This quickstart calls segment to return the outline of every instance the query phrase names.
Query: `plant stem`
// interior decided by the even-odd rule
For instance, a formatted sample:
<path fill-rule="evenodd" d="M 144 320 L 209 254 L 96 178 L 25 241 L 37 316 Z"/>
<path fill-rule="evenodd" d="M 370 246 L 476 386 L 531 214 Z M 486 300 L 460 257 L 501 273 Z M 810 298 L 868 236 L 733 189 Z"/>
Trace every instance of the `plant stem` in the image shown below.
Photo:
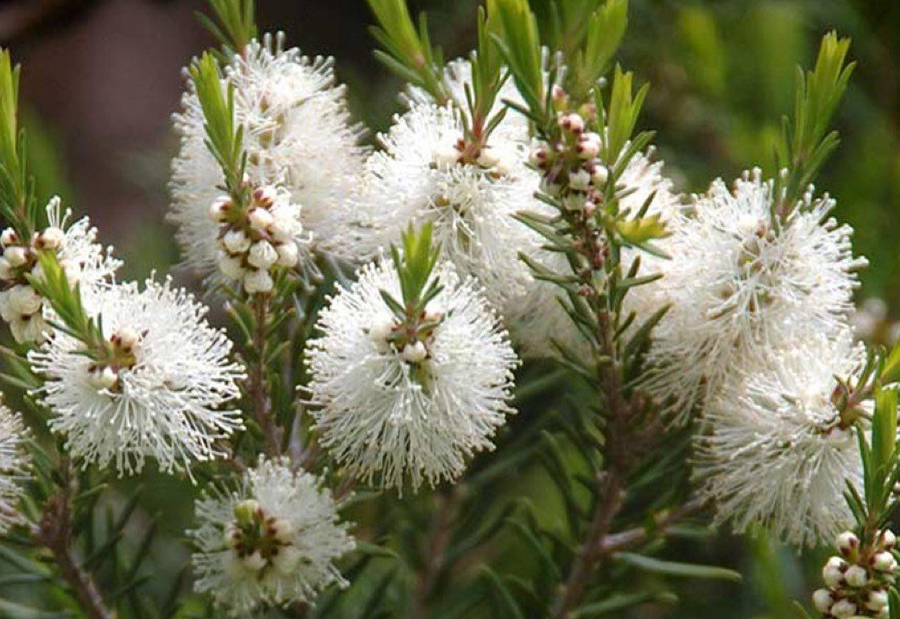
<path fill-rule="evenodd" d="M 666 530 L 679 521 L 704 509 L 709 505 L 709 500 L 702 498 L 695 498 L 674 509 L 667 510 L 654 516 L 652 525 L 639 527 L 607 535 L 600 541 L 599 550 L 602 554 L 610 555 L 650 540 L 656 536 L 665 534 Z"/>
<path fill-rule="evenodd" d="M 80 567 L 71 549 L 71 471 L 69 462 L 64 457 L 60 467 L 61 481 L 57 492 L 49 498 L 37 533 L 37 540 L 51 552 L 62 576 L 71 589 L 89 619 L 114 619 L 114 615 L 107 607 L 91 576 Z"/>
<path fill-rule="evenodd" d="M 591 523 L 586 537 L 579 549 L 566 581 L 562 586 L 551 609 L 551 616 L 555 619 L 567 619 L 585 591 L 591 573 L 600 565 L 603 554 L 599 543 L 610 531 L 613 521 L 624 501 L 625 486 L 623 478 L 616 472 L 603 473 Z"/>
<path fill-rule="evenodd" d="M 268 387 L 266 375 L 266 363 L 268 339 L 266 334 L 271 296 L 258 294 L 253 297 L 252 302 L 255 320 L 255 330 L 253 336 L 256 359 L 251 370 L 249 382 L 249 392 L 254 416 L 262 431 L 267 455 L 274 458 L 279 456 L 281 452 L 281 443 L 279 429 L 272 416 L 271 403 L 268 393 Z"/>
<path fill-rule="evenodd" d="M 610 299 L 616 295 L 616 290 L 607 290 L 605 295 L 599 294 L 594 286 L 595 274 L 599 272 L 609 281 L 607 274 L 609 254 L 604 247 L 606 240 L 603 235 L 596 234 L 587 224 L 587 218 L 582 215 L 570 215 L 570 223 L 589 267 L 578 273 L 596 316 L 596 339 L 600 354 L 609 361 L 598 365 L 598 382 L 605 404 L 604 461 L 606 469 L 598 474 L 596 499 L 588 528 L 567 577 L 551 607 L 550 617 L 554 619 L 568 619 L 584 593 L 592 573 L 598 569 L 607 555 L 601 542 L 610 534 L 614 520 L 624 503 L 628 476 L 634 463 L 646 450 L 649 437 L 656 435 L 658 428 L 652 423 L 648 426 L 639 419 L 644 407 L 643 396 L 637 392 L 625 390 L 625 362 L 621 359 L 615 333 L 614 309 L 610 305 Z"/>

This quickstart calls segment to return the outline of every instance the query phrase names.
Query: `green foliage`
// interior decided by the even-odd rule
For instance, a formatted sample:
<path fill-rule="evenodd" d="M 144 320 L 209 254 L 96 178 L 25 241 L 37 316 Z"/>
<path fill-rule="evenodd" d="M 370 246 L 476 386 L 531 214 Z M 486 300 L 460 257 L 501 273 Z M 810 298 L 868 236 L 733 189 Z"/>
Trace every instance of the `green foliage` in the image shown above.
<path fill-rule="evenodd" d="M 418 31 L 413 23 L 405 0 L 368 0 L 369 5 L 380 25 L 371 29 L 373 35 L 383 47 L 385 51 L 378 50 L 374 53 L 380 61 L 406 81 L 422 88 L 432 96 L 439 104 L 444 104 L 451 99 L 443 79 L 443 56 L 439 48 L 433 47 L 430 41 L 426 16 L 423 12 L 419 18 Z"/>
<path fill-rule="evenodd" d="M 635 94 L 633 90 L 633 74 L 629 72 L 624 72 L 617 66 L 615 70 L 610 98 L 606 115 L 607 131 L 607 138 L 603 145 L 602 156 L 608 166 L 615 166 L 619 163 L 624 148 L 631 138 L 645 99 L 649 90 L 649 85 L 645 84 Z"/>
<path fill-rule="evenodd" d="M 209 17 L 201 13 L 196 14 L 202 25 L 214 35 L 232 54 L 239 53 L 254 39 L 258 36 L 254 15 L 255 11 L 255 0 L 208 0 L 213 16 Z"/>
<path fill-rule="evenodd" d="M 496 45 L 497 27 L 496 19 L 489 20 L 484 10 L 480 7 L 477 18 L 478 38 L 476 50 L 469 56 L 472 73 L 472 84 L 466 84 L 466 94 L 469 116 L 462 115 L 465 132 L 478 144 L 486 143 L 491 132 L 502 120 L 506 112 L 505 108 L 491 118 L 490 113 L 494 106 L 498 93 L 506 78 L 502 73 L 502 57 Z"/>
<path fill-rule="evenodd" d="M 27 171 L 26 160 L 26 141 L 24 131 L 19 128 L 18 100 L 20 67 L 13 67 L 9 51 L 0 49 L 0 214 L 17 232 L 21 238 L 29 239 L 37 224 L 38 216 L 34 191 L 34 184 Z"/>
<path fill-rule="evenodd" d="M 233 198 L 240 198 L 242 183 L 246 166 L 246 154 L 243 149 L 243 126 L 235 126 L 235 110 L 233 86 L 229 84 L 224 90 L 218 63 L 210 53 L 206 53 L 190 67 L 190 75 L 204 114 L 207 137 L 207 145 L 221 167 L 225 176 L 226 186 Z"/>
<path fill-rule="evenodd" d="M 588 100 L 590 91 L 597 87 L 597 82 L 606 71 L 622 40 L 628 23 L 628 0 L 607 0 L 602 7 L 594 11 L 587 20 L 585 41 L 583 47 L 575 48 L 574 55 L 566 64 L 571 68 L 566 84 L 569 95 L 576 102 Z"/>
<path fill-rule="evenodd" d="M 798 74 L 794 107 L 794 115 L 792 121 L 785 119 L 783 123 L 782 139 L 776 154 L 777 167 L 788 169 L 788 177 L 786 183 L 780 178 L 777 188 L 785 191 L 784 203 L 780 207 L 783 215 L 792 208 L 808 184 L 812 182 L 826 160 L 839 144 L 838 132 L 828 130 L 833 114 L 846 89 L 855 64 L 845 64 L 850 42 L 848 38 L 840 38 L 833 32 L 824 36 L 814 69 L 805 73 L 798 69 Z"/>
<path fill-rule="evenodd" d="M 382 296 L 399 318 L 404 319 L 417 316 L 423 312 L 428 304 L 442 289 L 438 278 L 432 276 L 440 254 L 440 248 L 432 245 L 433 226 L 429 223 L 422 226 L 418 233 L 411 225 L 402 236 L 402 251 L 395 246 L 391 246 L 391 254 L 399 279 L 403 303 L 401 304 L 386 292 L 382 290 Z"/>
<path fill-rule="evenodd" d="M 512 73 L 517 86 L 533 119 L 543 119 L 545 111 L 544 98 L 546 96 L 542 63 L 541 43 L 536 18 L 530 9 L 527 0 L 488 0 L 488 11 L 491 18 L 497 17 L 497 32 L 494 36 Z"/>

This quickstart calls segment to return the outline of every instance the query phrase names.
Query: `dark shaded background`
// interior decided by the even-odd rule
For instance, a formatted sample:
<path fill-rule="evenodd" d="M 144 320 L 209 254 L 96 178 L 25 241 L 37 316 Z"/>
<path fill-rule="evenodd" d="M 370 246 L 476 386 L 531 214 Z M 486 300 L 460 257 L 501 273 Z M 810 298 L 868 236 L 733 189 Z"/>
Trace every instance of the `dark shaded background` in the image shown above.
<path fill-rule="evenodd" d="M 632 0 L 631 23 L 621 56 L 622 63 L 653 85 L 642 125 L 659 130 L 657 142 L 671 174 L 686 191 L 702 191 L 715 176 L 732 177 L 753 163 L 768 167 L 780 116 L 791 108 L 795 66 L 812 62 L 819 37 L 832 27 L 853 38 L 851 54 L 860 63 L 838 118 L 845 143 L 821 176 L 820 187 L 838 198 L 837 216 L 857 227 L 857 248 L 871 259 L 860 298 L 879 296 L 887 300 L 892 316 L 900 311 L 900 255 L 898 251 L 900 194 L 900 2 L 852 0 L 722 0 L 716 1 Z M 103 240 L 117 244 L 132 276 L 163 269 L 177 260 L 171 230 L 164 223 L 168 161 L 176 146 L 168 116 L 177 109 L 183 82 L 180 71 L 192 56 L 213 43 L 191 16 L 203 3 L 196 1 L 104 0 L 0 2 L 0 45 L 9 46 L 24 68 L 22 91 L 41 194 L 61 193 L 78 212 L 88 212 L 100 228 Z M 263 30 L 281 29 L 308 54 L 335 55 L 341 78 L 349 85 L 354 112 L 375 131 L 383 129 L 399 106 L 396 95 L 399 84 L 372 61 L 368 11 L 363 0 L 259 0 L 259 21 Z M 788 603 L 813 589 L 821 555 L 809 552 L 799 562 L 789 550 L 773 547 L 761 536 L 740 540 L 724 535 L 684 552 L 739 568 L 749 576 L 744 586 L 709 586 L 688 594 L 680 611 L 655 610 L 642 616 L 795 618 Z M 466 53 L 473 45 L 475 0 L 429 0 L 410 4 L 429 11 L 435 37 L 450 58 Z M 189 496 L 177 482 L 149 490 L 174 516 L 167 526 L 176 537 L 191 510 Z"/>

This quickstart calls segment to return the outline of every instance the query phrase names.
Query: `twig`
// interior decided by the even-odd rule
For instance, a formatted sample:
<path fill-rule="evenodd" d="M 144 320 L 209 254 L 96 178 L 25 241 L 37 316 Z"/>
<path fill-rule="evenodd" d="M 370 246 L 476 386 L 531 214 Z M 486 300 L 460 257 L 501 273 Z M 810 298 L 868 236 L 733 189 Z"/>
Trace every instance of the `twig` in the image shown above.
<path fill-rule="evenodd" d="M 83 570 L 76 560 L 71 548 L 71 472 L 68 460 L 64 459 L 60 466 L 61 479 L 58 492 L 49 498 L 37 533 L 37 540 L 51 552 L 62 576 L 72 590 L 82 608 L 90 619 L 114 619 L 114 614 L 109 610 L 89 574 Z"/>
<path fill-rule="evenodd" d="M 252 301 L 255 319 L 255 330 L 253 336 L 255 352 L 257 356 L 249 378 L 249 390 L 252 403 L 254 417 L 259 424 L 263 434 L 267 454 L 271 457 L 278 457 L 281 453 L 281 443 L 279 430 L 272 417 L 271 402 L 268 393 L 266 374 L 267 339 L 266 334 L 270 297 L 266 295 L 255 295 Z"/>
<path fill-rule="evenodd" d="M 624 502 L 624 482 L 617 474 L 609 473 L 603 475 L 594 513 L 587 536 L 579 550 L 566 582 L 562 587 L 551 610 L 551 616 L 557 619 L 566 619 L 586 589 L 590 574 L 597 568 L 603 555 L 600 551 L 600 546 L 596 541 L 604 539 L 611 527 L 613 520 Z"/>
<path fill-rule="evenodd" d="M 665 534 L 666 530 L 684 518 L 703 510 L 710 502 L 704 498 L 694 498 L 680 506 L 663 512 L 654 516 L 653 526 L 638 527 L 617 533 L 607 535 L 600 540 L 598 551 L 606 555 L 621 551 L 649 540 L 656 536 Z"/>

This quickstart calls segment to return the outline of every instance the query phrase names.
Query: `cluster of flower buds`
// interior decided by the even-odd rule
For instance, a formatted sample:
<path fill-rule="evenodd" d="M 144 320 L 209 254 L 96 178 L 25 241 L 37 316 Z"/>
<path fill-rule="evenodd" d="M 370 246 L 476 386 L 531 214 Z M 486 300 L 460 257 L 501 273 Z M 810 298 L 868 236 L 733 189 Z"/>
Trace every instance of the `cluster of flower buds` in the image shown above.
<path fill-rule="evenodd" d="M 584 210 L 593 211 L 601 199 L 609 177 L 608 169 L 599 158 L 603 143 L 603 138 L 599 133 L 585 131 L 586 125 L 584 118 L 578 113 L 559 113 L 557 121 L 561 130 L 561 140 L 555 144 L 540 142 L 530 155 L 530 163 L 543 173 L 542 190 L 549 195 L 555 197 L 565 197 L 567 207 L 573 210 Z"/>
<path fill-rule="evenodd" d="M 272 569 L 283 575 L 290 575 L 296 568 L 301 558 L 300 552 L 294 544 L 295 532 L 291 521 L 271 517 L 257 501 L 250 499 L 237 504 L 234 509 L 234 520 L 227 525 L 224 532 L 224 541 L 226 546 L 232 553 L 231 559 L 236 567 L 257 574 Z"/>
<path fill-rule="evenodd" d="M 30 240 L 22 239 L 11 227 L 4 230 L 0 236 L 3 253 L 0 259 L 0 317 L 7 322 L 14 337 L 19 343 L 40 342 L 47 327 L 43 318 L 43 299 L 28 281 L 28 275 L 39 278 L 42 274 L 38 258 L 41 251 L 49 251 L 60 252 L 65 242 L 65 232 L 59 227 L 49 227 L 42 231 L 35 233 Z M 61 265 L 73 286 L 77 281 L 80 270 L 78 265 L 70 264 L 63 260 Z"/>
<path fill-rule="evenodd" d="M 488 145 L 474 145 L 461 136 L 454 144 L 435 149 L 432 154 L 432 164 L 438 169 L 445 169 L 455 165 L 475 165 L 486 171 L 492 178 L 500 178 L 509 175 L 511 168 L 510 163 L 494 148 Z"/>
<path fill-rule="evenodd" d="M 298 224 L 292 216 L 280 213 L 275 209 L 276 203 L 281 198 L 277 189 L 271 185 L 252 190 L 250 208 L 242 209 L 228 196 L 221 196 L 210 205 L 209 214 L 212 220 L 220 224 L 218 262 L 219 268 L 224 275 L 241 283 L 248 294 L 272 292 L 274 284 L 272 273 L 276 267 L 294 268 L 299 260 L 299 249 L 295 238 Z"/>
<path fill-rule="evenodd" d="M 120 372 L 134 367 L 138 361 L 138 352 L 142 336 L 133 330 L 125 328 L 118 331 L 109 338 L 108 345 L 101 358 L 88 366 L 89 382 L 96 390 L 112 392 L 119 388 Z"/>
<path fill-rule="evenodd" d="M 888 587 L 893 583 L 898 564 L 894 554 L 896 537 L 889 529 L 876 534 L 873 544 L 861 545 L 857 536 L 851 532 L 845 532 L 839 535 L 836 544 L 841 556 L 832 556 L 823 569 L 823 579 L 827 587 L 813 592 L 813 605 L 827 619 L 854 619 L 866 617 L 880 619 L 886 619 L 890 616 Z"/>
<path fill-rule="evenodd" d="M 375 324 L 369 328 L 368 334 L 380 352 L 396 351 L 407 363 L 416 364 L 426 361 L 430 357 L 429 344 L 433 337 L 434 330 L 440 325 L 444 318 L 444 311 L 431 304 L 415 321 L 402 321 L 398 319 L 391 319 Z"/>

